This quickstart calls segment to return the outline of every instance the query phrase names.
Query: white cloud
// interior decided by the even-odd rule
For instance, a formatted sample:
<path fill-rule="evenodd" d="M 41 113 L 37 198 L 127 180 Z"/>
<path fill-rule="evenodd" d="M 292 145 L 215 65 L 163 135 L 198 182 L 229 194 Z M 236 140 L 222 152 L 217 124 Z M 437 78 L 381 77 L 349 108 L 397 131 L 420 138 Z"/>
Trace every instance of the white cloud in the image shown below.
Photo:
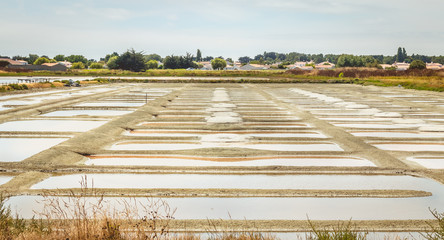
<path fill-rule="evenodd" d="M 309 1 L 303 0 L 296 0 L 292 1 L 286 0 L 275 0 L 271 1 L 265 0 L 259 0 L 255 2 L 257 2 L 258 6 L 265 7 L 269 7 L 289 10 L 294 11 L 304 12 L 323 13 L 332 13 L 336 14 L 353 12 L 353 11 L 357 10 L 357 6 L 355 4 L 356 1 L 344 0 L 313 0 Z"/>
<path fill-rule="evenodd" d="M 12 3 L 0 12 L 8 12 L 8 15 L 0 15 L 2 22 L 2 36 L 8 36 L 0 39 L 1 53 L 11 55 L 32 53 L 53 55 L 58 54 L 82 54 L 90 58 L 99 58 L 113 51 L 121 52 L 132 47 L 139 51 L 154 52 L 164 55 L 194 53 L 197 48 L 201 49 L 205 55 L 235 57 L 247 55 L 252 56 L 265 50 L 269 51 L 319 53 L 390 54 L 399 46 L 405 47 L 409 53 L 444 55 L 441 42 L 444 37 L 444 29 L 440 28 L 440 9 L 444 9 L 444 2 L 436 0 L 414 1 L 410 0 L 372 1 L 338 0 L 303 0 L 227 0 L 223 2 L 192 0 L 188 1 L 168 0 L 161 2 L 127 0 L 124 5 L 118 1 L 95 1 L 88 6 L 89 1 L 78 0 L 74 3 L 61 3 L 48 7 L 38 5 L 26 4 L 24 12 Z M 20 0 L 29 4 L 31 0 Z"/>
<path fill-rule="evenodd" d="M 135 15 L 129 10 L 124 8 L 120 8 L 102 7 L 91 6 L 87 4 L 79 3 L 75 3 L 69 6 L 55 7 L 54 11 L 57 15 L 65 17 L 69 16 L 73 17 L 74 16 L 81 21 L 87 18 L 88 20 L 95 19 L 123 20 L 127 20 Z M 70 20 L 75 20 L 74 18 Z"/>

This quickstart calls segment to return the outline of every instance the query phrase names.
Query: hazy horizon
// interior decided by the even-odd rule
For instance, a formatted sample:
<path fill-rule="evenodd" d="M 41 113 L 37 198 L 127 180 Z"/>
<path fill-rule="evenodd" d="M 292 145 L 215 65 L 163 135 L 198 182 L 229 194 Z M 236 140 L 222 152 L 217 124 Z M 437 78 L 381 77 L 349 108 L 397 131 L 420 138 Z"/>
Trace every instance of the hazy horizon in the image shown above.
<path fill-rule="evenodd" d="M 58 54 L 78 54 L 97 60 L 114 51 L 121 53 L 131 48 L 148 53 L 156 53 L 162 56 L 174 54 L 183 55 L 187 52 L 195 55 L 197 48 L 202 51 L 203 56 L 222 56 L 236 59 L 242 56 L 253 57 L 257 54 L 274 51 L 283 53 L 296 52 L 311 54 L 340 54 L 344 53 L 359 55 L 395 55 L 398 47 L 404 47 L 408 54 L 444 55 L 444 49 L 441 42 L 444 38 L 444 29 L 440 27 L 440 13 L 444 6 L 444 2 L 439 0 L 413 1 L 386 1 L 318 0 L 314 1 L 288 0 L 243 0 L 237 1 L 229 0 L 221 2 L 209 1 L 185 1 L 169 0 L 160 2 L 135 0 L 128 0 L 123 3 L 115 0 L 77 1 L 17 0 L 3 3 L 0 12 L 2 31 L 0 55 L 9 56 L 35 54 L 53 57 Z"/>

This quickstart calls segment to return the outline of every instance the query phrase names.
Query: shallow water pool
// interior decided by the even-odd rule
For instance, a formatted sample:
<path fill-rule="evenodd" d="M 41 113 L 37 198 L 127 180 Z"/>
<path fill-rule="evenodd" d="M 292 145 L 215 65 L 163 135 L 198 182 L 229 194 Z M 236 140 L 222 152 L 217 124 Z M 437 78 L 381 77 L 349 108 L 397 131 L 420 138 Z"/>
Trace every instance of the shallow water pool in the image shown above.
<path fill-rule="evenodd" d="M 200 144 L 196 143 L 167 143 L 145 142 L 141 142 L 132 141 L 130 142 L 120 142 L 115 144 L 110 147 L 110 150 L 148 150 L 146 151 L 155 150 L 188 150 L 192 149 L 213 148 L 242 148 L 262 150 L 277 151 L 342 151 L 344 150 L 334 143 L 318 143 L 296 144 L 252 144 L 230 143 L 204 143 Z"/>
<path fill-rule="evenodd" d="M 1 154 L 0 158 L 0 162 L 16 162 L 21 161 L 44 150 L 48 149 L 62 142 L 67 140 L 69 138 L 0 138 L 0 150 Z"/>
<path fill-rule="evenodd" d="M 7 122 L 0 124 L 0 131 L 33 132 L 85 132 L 98 127 L 106 123 L 108 121 L 92 121 L 70 120 L 21 120 L 15 121 Z"/>
<path fill-rule="evenodd" d="M 444 156 L 440 156 L 442 157 L 411 157 L 407 158 L 407 160 L 415 162 L 429 169 L 444 169 Z"/>
<path fill-rule="evenodd" d="M 94 107 L 139 107 L 145 105 L 145 102 L 122 102 L 112 101 L 109 101 L 105 102 L 92 102 L 76 104 L 75 106 Z"/>
<path fill-rule="evenodd" d="M 422 143 L 370 143 L 374 146 L 378 148 L 383 150 L 398 151 L 416 152 L 417 151 L 435 151 L 444 152 L 444 144 L 442 143 L 426 143 L 420 142 Z"/>
<path fill-rule="evenodd" d="M 55 117 L 65 117 L 84 116 L 82 115 L 91 116 L 119 116 L 127 114 L 132 112 L 134 111 L 116 110 L 59 110 L 61 111 L 48 112 L 50 113 L 43 114 L 40 116 Z"/>
<path fill-rule="evenodd" d="M 214 158 L 192 157 L 170 156 L 92 156 L 84 163 L 87 165 L 110 166 L 183 166 L 181 167 L 190 166 L 198 167 L 211 166 L 294 166 L 332 166 L 367 167 L 373 167 L 376 165 L 367 160 L 358 158 L 336 157 L 273 157 L 229 158 Z"/>
<path fill-rule="evenodd" d="M 432 219 L 429 208 L 436 209 L 442 213 L 444 209 L 442 205 L 443 198 L 442 191 L 438 197 L 412 198 L 261 198 L 257 197 L 241 198 L 168 198 L 164 199 L 169 206 L 177 211 L 173 215 L 175 219 L 204 219 L 263 220 L 305 220 L 309 219 L 314 220 L 400 220 L 423 219 Z M 23 218 L 32 218 L 36 212 L 43 212 L 43 196 L 18 196 L 7 199 L 7 204 Z M 104 199 L 106 204 L 112 209 L 123 210 L 122 200 L 132 201 L 128 198 L 108 198 Z M 144 198 L 134 198 L 141 204 L 148 205 L 148 200 Z M 93 204 L 98 202 L 90 198 L 86 201 Z M 66 196 L 60 199 L 67 201 Z M 155 198 L 150 201 L 159 200 Z"/>
<path fill-rule="evenodd" d="M 60 189 L 81 188 L 79 183 L 85 176 L 88 181 L 93 182 L 95 188 L 140 189 L 315 189 L 356 190 L 391 189 L 416 190 L 444 191 L 444 186 L 428 179 L 409 176 L 365 175 L 274 175 L 252 174 L 239 175 L 231 174 L 224 174 L 220 175 L 216 174 L 117 174 L 119 173 L 105 174 L 74 174 L 50 177 L 32 186 L 31 189 Z"/>

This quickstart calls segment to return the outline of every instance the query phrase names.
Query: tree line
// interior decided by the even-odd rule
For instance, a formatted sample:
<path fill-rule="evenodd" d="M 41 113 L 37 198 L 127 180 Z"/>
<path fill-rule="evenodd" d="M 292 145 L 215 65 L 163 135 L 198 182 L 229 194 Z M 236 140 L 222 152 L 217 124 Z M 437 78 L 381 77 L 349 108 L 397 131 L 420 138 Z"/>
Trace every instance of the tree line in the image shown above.
<path fill-rule="evenodd" d="M 296 62 L 312 62 L 316 63 L 327 62 L 333 63 L 341 67 L 373 67 L 379 64 L 392 64 L 396 62 L 403 62 L 410 63 L 416 60 L 420 60 L 424 62 L 432 62 L 444 64 L 444 56 L 429 56 L 417 54 L 408 55 L 405 48 L 399 47 L 397 51 L 393 56 L 375 55 L 362 55 L 340 54 L 309 54 L 294 52 L 287 53 L 265 52 L 262 54 L 258 54 L 253 58 L 248 56 L 240 57 L 239 60 L 242 64 L 249 63 L 273 64 L 281 62 L 290 64 Z"/>
<path fill-rule="evenodd" d="M 225 58 L 221 56 L 215 57 L 209 56 L 203 57 L 201 50 L 197 49 L 196 56 L 188 53 L 182 56 L 169 55 L 164 58 L 154 53 L 148 54 L 130 49 L 121 54 L 114 52 L 105 56 L 98 61 L 92 59 L 88 59 L 82 55 L 72 55 L 66 56 L 60 53 L 52 58 L 45 55 L 41 56 L 34 54 L 29 54 L 29 56 L 15 56 L 11 59 L 18 60 L 23 60 L 31 64 L 39 65 L 45 63 L 65 61 L 73 63 L 72 68 L 85 68 L 102 69 L 105 65 L 110 69 L 118 69 L 136 71 L 136 72 L 159 68 L 172 69 L 203 68 L 200 62 L 204 61 L 212 63 L 214 69 L 221 69 L 221 66 L 225 66 L 234 62 L 231 58 Z M 255 63 L 258 64 L 273 64 L 278 63 L 283 67 L 299 61 L 302 62 L 312 62 L 316 63 L 327 62 L 334 63 L 338 67 L 380 67 L 380 64 L 392 64 L 395 62 L 404 62 L 411 63 L 416 60 L 424 62 L 432 62 L 444 64 L 444 56 L 429 56 L 416 54 L 408 55 L 405 48 L 399 47 L 397 51 L 393 56 L 375 55 L 328 54 L 307 54 L 295 52 L 286 53 L 270 52 L 265 52 L 254 57 L 244 56 L 238 59 L 241 64 Z"/>

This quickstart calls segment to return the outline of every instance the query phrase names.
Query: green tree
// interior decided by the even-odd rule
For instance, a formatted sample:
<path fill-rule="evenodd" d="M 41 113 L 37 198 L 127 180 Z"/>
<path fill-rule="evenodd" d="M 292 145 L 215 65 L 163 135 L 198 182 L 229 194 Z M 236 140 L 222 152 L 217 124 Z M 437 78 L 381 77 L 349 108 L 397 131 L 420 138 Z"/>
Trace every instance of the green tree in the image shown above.
<path fill-rule="evenodd" d="M 412 61 L 409 67 L 409 69 L 418 69 L 423 70 L 421 69 L 426 69 L 426 65 L 423 61 L 419 60 L 415 60 L 413 61 Z"/>
<path fill-rule="evenodd" d="M 97 63 L 91 63 L 91 65 L 89 67 L 92 69 L 102 69 L 103 68 L 103 64 L 99 63 L 95 62 Z"/>
<path fill-rule="evenodd" d="M 103 60 L 104 62 L 108 62 L 110 58 L 115 57 L 113 56 L 117 56 L 118 58 L 119 54 L 116 52 L 111 53 L 113 54 L 107 54 Z"/>
<path fill-rule="evenodd" d="M 385 64 L 393 64 L 395 62 L 396 58 L 396 56 L 384 56 L 383 59 L 382 63 Z"/>
<path fill-rule="evenodd" d="M 154 53 L 154 54 L 145 55 L 144 57 L 144 61 L 147 62 L 151 60 L 155 60 L 161 62 L 162 62 L 162 57 L 159 55 Z"/>
<path fill-rule="evenodd" d="M 131 50 L 128 50 L 120 56 L 118 58 L 116 62 L 118 66 L 119 69 L 125 70 L 129 70 L 135 72 L 139 72 L 146 69 L 145 61 L 144 60 L 144 56 L 142 52 L 137 52 L 133 49 L 129 49 Z"/>
<path fill-rule="evenodd" d="M 337 67 L 354 67 L 354 57 L 353 55 L 349 55 L 343 54 L 338 59 L 337 63 Z"/>
<path fill-rule="evenodd" d="M 73 63 L 71 68 L 74 69 L 85 69 L 85 64 L 84 66 L 83 62 L 77 62 Z"/>
<path fill-rule="evenodd" d="M 405 52 L 405 48 L 398 47 L 398 49 L 397 53 L 396 58 L 395 58 L 397 62 L 404 62 L 408 56 L 407 55 L 406 50 Z"/>
<path fill-rule="evenodd" d="M 437 63 L 444 64 L 444 56 L 435 56 L 431 57 L 431 58 L 430 62 L 434 62 Z"/>
<path fill-rule="evenodd" d="M 218 58 L 216 58 L 211 61 L 212 68 L 215 69 L 219 70 L 224 69 L 227 65 L 226 61 L 224 59 Z"/>
<path fill-rule="evenodd" d="M 201 60 L 202 62 L 202 54 L 200 50 L 201 49 L 197 49 L 196 57 L 196 61 L 200 62 Z"/>
<path fill-rule="evenodd" d="M 32 63 L 35 65 L 41 65 L 45 63 L 50 63 L 50 60 L 48 58 L 44 57 L 41 57 L 39 58 Z"/>
<path fill-rule="evenodd" d="M 61 54 L 57 55 L 53 58 L 57 61 L 60 62 L 60 61 L 64 61 L 65 60 L 65 56 Z"/>
<path fill-rule="evenodd" d="M 173 55 L 165 57 L 163 64 L 164 64 L 164 69 L 181 69 L 192 68 L 196 68 L 199 66 L 193 61 L 194 57 L 189 53 L 187 53 L 186 56 L 175 56 Z"/>
<path fill-rule="evenodd" d="M 34 54 L 29 54 L 28 63 L 29 64 L 33 64 L 39 57 L 38 55 Z"/>
<path fill-rule="evenodd" d="M 18 56 L 13 56 L 12 59 L 17 61 L 18 60 L 22 60 L 28 62 L 29 58 L 27 57 L 25 57 L 17 55 Z"/>
<path fill-rule="evenodd" d="M 110 69 L 118 69 L 119 65 L 118 67 L 117 61 L 119 57 L 118 56 L 114 56 L 110 58 L 109 59 L 107 63 L 107 67 Z"/>
<path fill-rule="evenodd" d="M 345 54 L 344 54 L 339 57 L 336 65 L 338 66 L 336 67 L 363 67 L 367 64 L 371 64 L 375 61 L 377 61 L 371 56 L 357 56 Z"/>
<path fill-rule="evenodd" d="M 323 54 L 315 54 L 312 59 L 316 64 L 320 63 L 324 61 L 324 57 Z"/>
<path fill-rule="evenodd" d="M 239 57 L 238 61 L 239 59 L 239 63 L 240 62 L 243 64 L 245 64 L 249 63 L 252 59 L 250 57 L 246 56 L 242 57 Z"/>
<path fill-rule="evenodd" d="M 382 67 L 375 58 L 374 61 L 370 62 L 367 62 L 365 65 L 365 67 L 372 68 L 382 69 Z"/>
<path fill-rule="evenodd" d="M 66 60 L 72 63 L 81 62 L 85 65 L 89 64 L 88 63 L 88 59 L 86 58 L 82 55 L 71 55 L 67 57 L 66 56 Z"/>
<path fill-rule="evenodd" d="M 149 69 L 157 69 L 158 67 L 158 62 L 155 60 L 149 60 L 146 64 L 146 68 Z"/>

